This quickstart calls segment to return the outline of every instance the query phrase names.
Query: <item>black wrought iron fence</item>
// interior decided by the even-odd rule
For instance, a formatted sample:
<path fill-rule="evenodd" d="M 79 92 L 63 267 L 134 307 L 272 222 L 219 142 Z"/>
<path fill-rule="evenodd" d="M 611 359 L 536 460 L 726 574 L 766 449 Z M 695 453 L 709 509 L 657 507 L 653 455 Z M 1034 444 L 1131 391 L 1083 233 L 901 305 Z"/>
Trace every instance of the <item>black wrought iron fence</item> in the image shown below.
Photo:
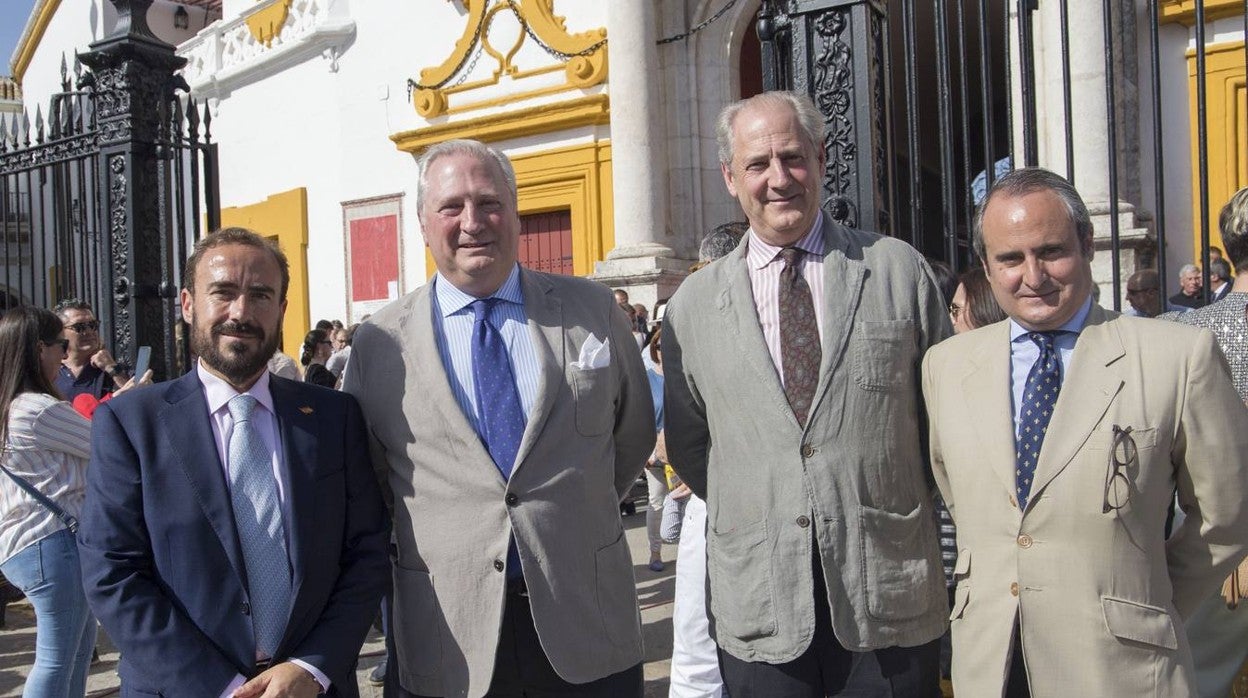
<path fill-rule="evenodd" d="M 1248 36 L 1248 0 L 1005 0 L 763 0 L 758 17 L 765 88 L 804 90 L 824 112 L 827 125 L 825 195 L 837 220 L 907 239 L 929 256 L 962 268 L 972 262 L 969 241 L 977 196 L 1003 171 L 1022 165 L 1042 165 L 1065 175 L 1083 192 L 1098 225 L 1098 250 L 1110 260 L 1105 282 L 1114 292 L 1103 304 L 1118 308 L 1124 279 L 1134 268 L 1158 268 L 1163 281 L 1192 256 L 1187 243 L 1194 237 L 1208 293 L 1210 233 L 1220 202 L 1210 200 L 1210 152 L 1244 147 L 1248 134 L 1210 133 L 1207 53 L 1238 42 L 1239 59 L 1248 64 L 1243 38 L 1209 37 L 1210 22 L 1218 20 L 1222 34 L 1235 34 L 1227 24 L 1242 20 L 1243 36 Z M 1188 84 L 1174 85 L 1175 60 L 1191 62 L 1192 120 L 1162 113 L 1167 104 L 1188 103 Z M 1191 164 L 1166 156 L 1166 143 L 1192 143 Z M 1192 211 L 1190 228 L 1174 232 L 1168 211 Z M 1191 193 L 1173 185 L 1182 179 L 1194 182 Z M 1185 33 L 1175 53 L 1177 27 Z M 1230 181 L 1230 191 L 1248 182 Z"/>

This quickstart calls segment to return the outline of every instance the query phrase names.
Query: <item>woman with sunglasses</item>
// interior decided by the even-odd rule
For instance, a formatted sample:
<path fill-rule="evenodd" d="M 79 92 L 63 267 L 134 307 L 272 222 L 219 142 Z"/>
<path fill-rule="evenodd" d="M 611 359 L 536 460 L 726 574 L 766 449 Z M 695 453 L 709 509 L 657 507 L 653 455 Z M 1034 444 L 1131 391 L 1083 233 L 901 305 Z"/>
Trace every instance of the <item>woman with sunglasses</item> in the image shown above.
<path fill-rule="evenodd" d="M 326 362 L 332 354 L 332 343 L 326 331 L 318 329 L 313 329 L 305 337 L 302 347 L 301 363 L 304 367 L 304 381 L 332 389 L 336 387 L 337 379 L 326 366 Z"/>
<path fill-rule="evenodd" d="M 83 696 L 97 628 L 84 596 L 73 528 L 83 500 L 90 445 L 90 423 L 62 399 L 53 383 L 68 348 L 61 321 L 54 313 L 34 307 L 20 307 L 6 312 L 0 322 L 0 466 L 0 571 L 30 599 L 36 615 L 36 655 L 22 695 L 30 698 Z"/>

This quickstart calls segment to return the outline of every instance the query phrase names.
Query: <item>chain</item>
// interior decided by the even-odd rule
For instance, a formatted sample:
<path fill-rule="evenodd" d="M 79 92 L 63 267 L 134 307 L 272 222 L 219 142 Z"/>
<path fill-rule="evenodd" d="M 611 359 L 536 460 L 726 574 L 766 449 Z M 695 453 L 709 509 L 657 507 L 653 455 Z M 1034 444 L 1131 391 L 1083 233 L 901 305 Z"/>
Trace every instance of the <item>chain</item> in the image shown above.
<path fill-rule="evenodd" d="M 684 40 L 697 33 L 719 19 L 730 9 L 736 4 L 737 0 L 730 0 L 714 14 L 706 20 L 691 28 L 688 31 L 655 41 L 657 46 Z"/>
<path fill-rule="evenodd" d="M 582 57 L 591 55 L 607 43 L 607 39 L 605 38 L 576 53 L 566 53 L 549 46 L 538 37 L 524 19 L 521 12 L 515 5 L 514 0 L 506 0 L 507 4 L 529 37 L 549 55 L 555 58 L 565 60 L 575 57 Z"/>
<path fill-rule="evenodd" d="M 435 84 L 427 85 L 410 78 L 406 81 L 409 100 L 413 91 L 426 89 L 435 90 L 446 86 L 463 68 L 471 55 L 476 56 L 479 52 L 470 51 L 465 53 L 456 67 L 445 79 Z M 474 48 L 480 43 L 485 17 L 483 13 L 475 29 L 472 44 Z M 465 78 L 461 77 L 460 82 Z"/>

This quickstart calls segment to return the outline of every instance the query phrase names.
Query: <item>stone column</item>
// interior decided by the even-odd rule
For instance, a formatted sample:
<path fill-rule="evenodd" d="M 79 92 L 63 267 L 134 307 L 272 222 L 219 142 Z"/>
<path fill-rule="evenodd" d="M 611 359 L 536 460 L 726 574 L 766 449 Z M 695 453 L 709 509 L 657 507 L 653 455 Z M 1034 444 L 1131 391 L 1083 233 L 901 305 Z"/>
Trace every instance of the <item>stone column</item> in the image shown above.
<path fill-rule="evenodd" d="M 1101 287 L 1101 305 L 1114 306 L 1111 249 L 1110 142 L 1106 49 L 1102 2 L 1068 2 L 1068 15 L 1072 113 L 1073 171 L 1075 185 L 1087 205 L 1093 221 L 1097 253 L 1093 263 L 1094 277 Z M 1152 217 L 1136 207 L 1140 203 L 1139 150 L 1139 103 L 1134 5 L 1128 0 L 1114 0 L 1112 29 L 1115 135 L 1119 237 L 1120 289 L 1125 289 L 1125 279 L 1137 269 L 1152 266 L 1155 255 L 1155 238 L 1147 227 Z M 1061 29 L 1059 3 L 1042 3 L 1034 15 L 1035 29 L 1036 94 L 1039 164 L 1063 175 L 1067 173 Z M 1016 53 L 1013 75 L 1018 76 Z"/>

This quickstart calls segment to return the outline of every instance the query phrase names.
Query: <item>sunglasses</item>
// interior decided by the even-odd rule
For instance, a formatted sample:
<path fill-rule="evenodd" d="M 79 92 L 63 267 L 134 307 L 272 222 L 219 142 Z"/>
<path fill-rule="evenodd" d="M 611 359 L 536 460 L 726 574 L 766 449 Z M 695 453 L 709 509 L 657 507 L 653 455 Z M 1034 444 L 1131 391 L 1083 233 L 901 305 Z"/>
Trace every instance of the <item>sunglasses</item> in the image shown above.
<path fill-rule="evenodd" d="M 66 328 L 80 334 L 89 331 L 98 331 L 100 324 L 97 320 L 90 321 L 84 321 L 64 326 Z"/>
<path fill-rule="evenodd" d="M 68 353 L 69 340 L 62 338 L 60 339 L 55 339 L 51 341 L 40 341 L 47 347 L 59 346 L 64 353 Z"/>

